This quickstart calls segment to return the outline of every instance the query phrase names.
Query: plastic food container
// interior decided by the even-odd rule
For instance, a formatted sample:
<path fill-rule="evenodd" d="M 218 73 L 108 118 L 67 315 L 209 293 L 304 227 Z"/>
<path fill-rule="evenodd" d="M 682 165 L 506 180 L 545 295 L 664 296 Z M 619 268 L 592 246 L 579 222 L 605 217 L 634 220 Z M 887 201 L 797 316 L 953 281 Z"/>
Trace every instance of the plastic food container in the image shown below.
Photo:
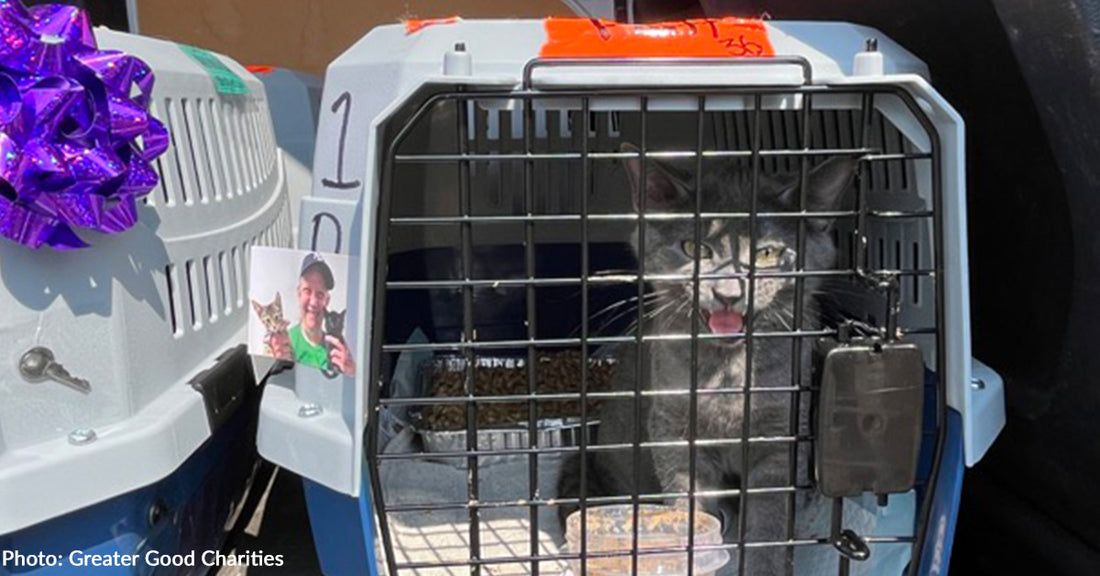
<path fill-rule="evenodd" d="M 629 504 L 592 507 L 587 509 L 587 574 L 591 576 L 630 575 L 632 567 L 633 506 Z M 638 550 L 685 547 L 688 542 L 688 509 L 684 508 L 656 505 L 639 505 Z M 637 576 L 687 576 L 687 551 L 655 554 L 640 553 L 638 557 Z M 695 545 L 716 545 L 722 542 L 721 525 L 718 519 L 707 513 L 695 510 Z M 711 576 L 729 561 L 731 555 L 725 550 L 697 550 L 694 555 L 694 575 L 699 576 Z M 567 517 L 566 542 L 569 553 L 580 553 L 581 525 L 580 510 Z M 574 576 L 580 575 L 580 560 L 570 560 Z M 623 555 L 593 557 L 594 553 L 619 552 Z"/>

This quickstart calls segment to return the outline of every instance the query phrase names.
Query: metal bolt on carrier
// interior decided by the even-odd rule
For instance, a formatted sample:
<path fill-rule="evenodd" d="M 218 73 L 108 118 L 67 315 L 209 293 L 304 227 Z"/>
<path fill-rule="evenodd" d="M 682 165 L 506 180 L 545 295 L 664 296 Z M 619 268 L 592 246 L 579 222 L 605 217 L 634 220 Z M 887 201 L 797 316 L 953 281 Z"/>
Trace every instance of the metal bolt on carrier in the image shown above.
<path fill-rule="evenodd" d="M 93 442 L 97 439 L 97 435 L 94 429 L 87 428 L 87 429 L 82 428 L 70 432 L 68 439 L 69 443 L 75 446 L 80 446 L 89 444 Z"/>
<path fill-rule="evenodd" d="M 301 418 L 310 418 L 318 416 L 323 413 L 323 408 L 318 404 L 314 403 L 310 403 L 301 406 L 298 411 L 298 416 Z"/>

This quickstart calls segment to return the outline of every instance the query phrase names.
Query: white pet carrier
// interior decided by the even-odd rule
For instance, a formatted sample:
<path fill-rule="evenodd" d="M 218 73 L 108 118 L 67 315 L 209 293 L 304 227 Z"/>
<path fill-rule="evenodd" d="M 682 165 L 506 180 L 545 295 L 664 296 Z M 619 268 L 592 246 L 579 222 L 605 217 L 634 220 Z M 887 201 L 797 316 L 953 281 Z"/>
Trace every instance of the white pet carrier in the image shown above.
<path fill-rule="evenodd" d="M 300 247 L 348 253 L 359 260 L 350 288 L 349 315 L 360 356 L 357 377 L 333 381 L 306 369 L 273 376 L 262 401 L 258 446 L 263 456 L 333 491 L 353 496 L 369 489 L 390 574 L 557 573 L 585 554 L 566 553 L 554 509 L 566 502 L 555 493 L 556 456 L 595 450 L 586 418 L 594 417 L 582 397 L 611 401 L 615 395 L 588 389 L 605 359 L 575 362 L 581 390 L 536 391 L 535 372 L 552 366 L 544 347 L 594 355 L 616 346 L 699 338 L 700 334 L 597 333 L 592 317 L 599 287 L 620 283 L 643 299 L 646 283 L 693 278 L 653 278 L 617 258 L 639 227 L 678 218 L 664 213 L 639 217 L 622 167 L 628 162 L 684 162 L 689 172 L 723 159 L 737 159 L 754 177 L 802 173 L 824 158 L 842 155 L 860 160 L 856 208 L 816 215 L 836 219 L 837 275 L 892 278 L 899 315 L 883 314 L 885 300 L 866 293 L 840 295 L 846 315 L 865 326 L 919 345 L 932 382 L 924 453 L 935 484 L 950 414 L 961 415 L 961 441 L 967 466 L 979 460 L 1003 426 L 1003 394 L 998 378 L 970 358 L 963 121 L 932 86 L 924 63 L 875 30 L 845 23 L 702 21 L 636 27 L 597 21 L 466 21 L 450 19 L 376 28 L 327 69 L 311 196 L 302 201 Z M 933 517 L 932 499 L 918 489 L 877 508 L 873 502 L 846 506 L 822 536 L 798 537 L 793 518 L 780 541 L 746 542 L 743 534 L 722 546 L 745 571 L 744 549 L 787 547 L 828 552 L 830 561 L 807 573 L 836 573 L 838 553 L 860 574 L 858 546 L 868 545 L 878 562 L 891 556 L 899 573 L 916 551 L 933 550 L 940 564 L 950 518 Z M 906 530 L 842 536 L 840 529 L 861 506 L 872 511 L 864 527 L 901 522 Z M 519 371 L 519 390 L 474 390 L 481 370 Z M 744 488 L 746 495 L 816 490 L 793 479 L 808 464 L 792 454 L 790 486 Z M 484 423 L 494 404 L 523 409 L 509 427 Z M 542 403 L 571 401 L 580 413 L 556 419 L 539 417 Z M 740 443 L 810 442 L 802 422 L 785 438 L 741 438 Z M 757 337 L 836 337 L 836 325 Z M 450 429 L 434 429 L 446 411 L 425 412 L 423 406 L 458 407 Z M 783 215 L 750 213 L 716 215 L 759 220 Z M 457 374 L 447 397 L 440 397 L 447 371 Z M 813 276 L 813 271 L 795 270 L 786 277 Z"/>
<path fill-rule="evenodd" d="M 298 210 L 302 197 L 309 193 L 322 80 L 312 75 L 287 69 L 262 66 L 249 66 L 251 70 L 263 81 L 268 97 L 274 123 L 274 136 L 283 154 L 286 165 L 293 229 L 296 238 L 298 222 Z"/>
<path fill-rule="evenodd" d="M 161 183 L 145 198 L 136 227 L 114 236 L 95 236 L 90 248 L 74 251 L 31 250 L 10 242 L 0 242 L 0 310 L 0 336 L 6 344 L 0 377 L 0 534 L 7 534 L 156 482 L 175 471 L 240 403 L 241 390 L 204 388 L 202 375 L 230 356 L 243 355 L 247 309 L 248 248 L 257 245 L 289 246 L 291 226 L 282 154 L 275 144 L 263 84 L 232 59 L 212 55 L 243 81 L 247 94 L 220 94 L 210 73 L 175 43 L 99 29 L 95 31 L 100 48 L 122 50 L 147 61 L 156 75 L 151 111 L 171 132 L 170 146 L 154 163 Z M 47 353 L 82 385 L 68 386 L 56 380 L 35 381 L 20 372 L 21 366 Z M 249 385 L 242 376 L 237 387 Z"/>

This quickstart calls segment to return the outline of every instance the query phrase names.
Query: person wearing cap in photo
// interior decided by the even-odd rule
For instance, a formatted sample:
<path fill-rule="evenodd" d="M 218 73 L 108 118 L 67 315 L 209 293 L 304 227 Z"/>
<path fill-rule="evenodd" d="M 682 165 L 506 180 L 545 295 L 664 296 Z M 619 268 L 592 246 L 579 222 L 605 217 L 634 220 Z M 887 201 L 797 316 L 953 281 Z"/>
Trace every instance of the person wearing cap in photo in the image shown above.
<path fill-rule="evenodd" d="M 331 269 L 318 253 L 309 253 L 303 258 L 297 290 L 297 297 L 299 308 L 299 322 L 288 330 L 287 337 L 273 343 L 276 358 L 292 359 L 300 364 L 324 370 L 334 367 L 345 375 L 355 376 L 356 364 L 345 344 L 339 338 L 324 335 L 324 316 L 335 282 Z"/>

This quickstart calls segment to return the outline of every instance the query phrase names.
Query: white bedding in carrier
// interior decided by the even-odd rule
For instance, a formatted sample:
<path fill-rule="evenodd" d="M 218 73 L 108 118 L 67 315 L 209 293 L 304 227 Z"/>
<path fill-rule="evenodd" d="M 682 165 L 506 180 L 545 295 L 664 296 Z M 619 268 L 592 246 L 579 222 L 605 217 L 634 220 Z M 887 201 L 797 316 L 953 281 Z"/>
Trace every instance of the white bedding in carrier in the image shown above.
<path fill-rule="evenodd" d="M 380 490 L 388 506 L 467 501 L 466 469 L 430 459 L 388 459 L 381 465 L 365 447 L 363 430 L 381 435 L 379 453 L 392 455 L 421 450 L 412 431 L 394 425 L 384 406 L 382 422 L 373 422 L 369 388 L 389 383 L 396 396 L 422 362 L 393 352 L 408 343 L 386 341 L 389 359 L 372 382 L 371 350 L 383 344 L 374 341 L 377 262 L 396 253 L 454 247 L 457 234 L 439 232 L 437 227 L 389 226 L 387 253 L 377 252 L 379 222 L 397 216 L 429 217 L 456 213 L 458 204 L 457 172 L 443 160 L 412 167 L 399 163 L 387 174 L 391 141 L 431 94 L 461 90 L 502 94 L 469 106 L 468 146 L 478 154 L 523 154 L 523 101 L 506 97 L 510 90 L 522 90 L 527 66 L 547 38 L 542 21 L 463 21 L 430 25 L 411 33 L 399 25 L 376 28 L 328 67 L 311 195 L 303 201 L 300 243 L 316 238 L 320 248 L 340 246 L 362 264 L 352 291 L 362 297 L 349 308 L 364 361 L 350 391 L 307 371 L 281 375 L 264 393 L 259 444 L 264 457 L 341 493 L 357 496 L 363 490 Z M 765 22 L 776 55 L 803 58 L 813 87 L 895 87 L 911 97 L 935 134 L 940 153 L 943 235 L 943 358 L 936 358 L 933 335 L 914 333 L 911 338 L 923 347 L 926 363 L 944 374 L 947 405 L 963 414 L 966 463 L 978 461 L 1004 422 L 1000 386 L 971 387 L 962 120 L 929 84 L 925 64 L 877 31 L 847 23 Z M 806 79 L 798 65 L 776 60 L 774 65 L 706 64 L 677 67 L 593 65 L 578 67 L 539 66 L 528 71 L 533 90 L 573 90 L 569 97 L 537 97 L 531 139 L 538 147 L 577 140 L 582 94 L 611 88 L 729 86 L 788 88 L 793 93 L 762 97 L 762 150 L 798 148 L 796 121 L 804 101 L 796 92 Z M 468 574 L 470 554 L 468 511 L 464 508 L 434 509 L 426 506 L 416 511 L 386 513 L 396 563 L 401 574 Z M 845 523 L 866 537 L 879 536 L 870 562 L 852 563 L 852 573 L 900 574 L 908 562 L 918 511 L 912 493 L 891 497 L 889 507 L 879 509 L 869 497 L 845 505 Z M 933 220 L 874 220 L 866 230 L 870 269 L 926 271 L 934 265 Z M 930 161 L 873 162 L 866 176 L 869 211 L 931 212 L 933 189 Z M 530 573 L 530 562 L 506 562 L 530 554 L 529 506 L 482 509 L 480 525 L 481 557 L 500 560 L 484 566 L 488 574 Z M 477 214 L 523 214 L 524 188 L 521 164 L 495 161 L 489 156 L 470 162 L 470 198 Z M 898 97 L 876 98 L 866 145 L 886 154 L 930 154 L 934 145 L 921 122 Z M 859 96 L 820 89 L 813 95 L 813 148 L 831 149 L 856 147 L 861 130 Z M 639 96 L 590 95 L 591 150 L 616 151 L 639 115 Z M 579 211 L 578 166 L 563 169 L 535 168 L 535 213 L 568 214 Z M 706 112 L 722 119 L 713 136 L 722 150 L 746 149 L 752 95 L 706 96 Z M 529 498 L 525 456 L 496 458 L 481 468 L 480 502 Z M 630 210 L 622 169 L 605 160 L 592 162 L 590 213 L 618 213 Z M 902 327 L 936 326 L 934 279 L 927 273 L 905 278 L 901 285 Z M 411 155 L 446 154 L 456 138 L 455 116 L 427 111 L 409 136 Z M 662 132 L 691 134 L 694 126 L 675 126 L 675 115 L 696 110 L 696 97 L 672 94 L 649 96 L 651 150 Z M 837 553 L 830 545 L 796 546 L 797 574 L 836 574 Z M 554 506 L 540 508 L 540 556 L 557 554 L 561 536 Z M 554 498 L 557 464 L 540 455 L 540 499 Z M 623 227 L 590 223 L 591 242 L 625 242 L 629 235 Z M 828 511 L 800 511 L 797 522 L 807 530 L 828 536 Z M 853 300 L 844 304 L 861 319 L 883 324 L 880 304 Z M 882 66 L 852 64 L 870 36 L 877 38 Z M 761 160 L 762 174 L 797 170 L 798 159 L 770 157 Z M 839 267 L 851 266 L 855 249 L 841 226 Z M 536 242 L 577 242 L 575 230 L 541 234 Z M 515 245 L 521 236 L 511 232 L 498 239 L 479 237 L 478 246 Z M 323 418 L 296 418 L 299 406 L 320 404 Z M 372 486 L 366 475 L 369 466 L 378 466 L 380 486 Z M 564 569 L 560 562 L 540 561 L 541 573 Z M 385 180 L 402 169 L 405 175 L 391 192 Z"/>
<path fill-rule="evenodd" d="M 97 28 L 95 33 L 101 49 L 119 49 L 145 60 L 156 74 L 151 111 L 171 132 L 170 146 L 154 164 L 161 182 L 139 207 L 139 222 L 127 233 L 91 238 L 91 248 L 74 251 L 29 250 L 9 242 L 0 243 L 0 340 L 5 342 L 0 379 L 0 535 L 14 531 L 152 483 L 168 476 L 212 434 L 202 396 L 187 381 L 215 364 L 217 356 L 245 341 L 248 253 L 253 245 L 290 246 L 291 227 L 282 153 L 275 144 L 263 85 L 235 61 L 219 56 L 223 64 L 241 78 L 250 93 L 236 96 L 218 93 L 208 72 L 173 43 Z M 17 372 L 20 356 L 34 346 L 46 346 L 73 376 L 87 380 L 92 388 L 87 395 L 54 382 L 28 383 Z M 95 440 L 81 446 L 72 441 L 76 430 L 94 430 Z"/>

